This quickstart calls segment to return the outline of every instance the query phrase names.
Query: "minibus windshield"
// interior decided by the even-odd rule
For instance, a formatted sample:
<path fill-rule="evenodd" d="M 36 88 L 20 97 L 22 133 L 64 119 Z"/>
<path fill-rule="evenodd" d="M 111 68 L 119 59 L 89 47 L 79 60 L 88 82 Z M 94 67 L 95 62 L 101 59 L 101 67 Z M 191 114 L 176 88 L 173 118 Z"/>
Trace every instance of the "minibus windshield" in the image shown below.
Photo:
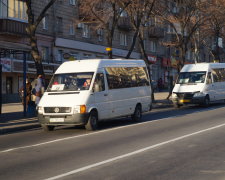
<path fill-rule="evenodd" d="M 191 84 L 204 83 L 205 81 L 206 73 L 205 71 L 201 71 L 199 72 L 181 72 L 179 75 L 179 77 L 177 81 L 177 84 Z"/>
<path fill-rule="evenodd" d="M 80 73 L 71 73 L 55 74 L 52 78 L 47 89 L 47 92 L 52 92 L 69 91 L 76 91 L 89 90 L 91 83 L 94 72 L 82 72 Z"/>

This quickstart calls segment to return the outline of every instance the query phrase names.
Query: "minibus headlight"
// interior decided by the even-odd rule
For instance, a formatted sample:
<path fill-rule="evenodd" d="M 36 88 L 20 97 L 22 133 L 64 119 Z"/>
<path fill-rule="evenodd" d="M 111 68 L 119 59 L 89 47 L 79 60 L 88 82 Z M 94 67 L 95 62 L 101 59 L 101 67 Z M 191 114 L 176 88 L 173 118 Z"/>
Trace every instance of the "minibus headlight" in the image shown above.
<path fill-rule="evenodd" d="M 38 109 L 38 114 L 43 114 L 44 112 L 44 108 L 40 106 L 39 105 L 37 111 Z"/>
<path fill-rule="evenodd" d="M 201 97 L 206 95 L 202 92 L 196 92 L 193 97 Z"/>
<path fill-rule="evenodd" d="M 76 114 L 80 112 L 80 108 L 81 107 L 78 106 L 74 107 L 73 112 L 73 114 Z"/>
<path fill-rule="evenodd" d="M 176 93 L 172 93 L 172 98 L 177 98 L 177 94 Z"/>
<path fill-rule="evenodd" d="M 73 113 L 75 113 L 73 114 L 79 113 L 83 114 L 86 113 L 86 109 L 87 109 L 85 105 L 82 105 L 74 107 Z"/>

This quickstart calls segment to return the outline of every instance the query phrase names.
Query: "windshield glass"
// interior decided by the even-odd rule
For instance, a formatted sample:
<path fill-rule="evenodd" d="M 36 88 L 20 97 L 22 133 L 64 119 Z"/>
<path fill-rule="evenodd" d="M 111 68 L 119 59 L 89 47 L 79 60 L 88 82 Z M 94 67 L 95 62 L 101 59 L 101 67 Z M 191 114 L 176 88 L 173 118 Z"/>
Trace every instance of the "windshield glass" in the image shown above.
<path fill-rule="evenodd" d="M 203 83 L 205 82 L 206 72 L 204 71 L 200 72 L 181 72 L 179 75 L 179 77 L 177 81 L 177 84 L 190 84 Z"/>
<path fill-rule="evenodd" d="M 82 73 L 71 73 L 59 74 L 55 74 L 52 78 L 49 84 L 47 91 L 50 92 L 70 91 L 74 91 L 89 90 L 92 79 L 94 73 L 92 72 L 86 72 Z"/>

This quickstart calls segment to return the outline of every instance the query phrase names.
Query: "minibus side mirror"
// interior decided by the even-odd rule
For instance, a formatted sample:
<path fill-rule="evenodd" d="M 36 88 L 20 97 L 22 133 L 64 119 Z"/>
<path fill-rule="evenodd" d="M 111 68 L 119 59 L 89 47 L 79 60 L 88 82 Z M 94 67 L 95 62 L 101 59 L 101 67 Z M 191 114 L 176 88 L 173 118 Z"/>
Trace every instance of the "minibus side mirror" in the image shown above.
<path fill-rule="evenodd" d="M 207 79 L 206 83 L 209 84 L 213 83 L 212 82 L 212 79 Z"/>
<path fill-rule="evenodd" d="M 94 92 L 99 92 L 100 90 L 99 84 L 95 83 L 94 86 Z"/>

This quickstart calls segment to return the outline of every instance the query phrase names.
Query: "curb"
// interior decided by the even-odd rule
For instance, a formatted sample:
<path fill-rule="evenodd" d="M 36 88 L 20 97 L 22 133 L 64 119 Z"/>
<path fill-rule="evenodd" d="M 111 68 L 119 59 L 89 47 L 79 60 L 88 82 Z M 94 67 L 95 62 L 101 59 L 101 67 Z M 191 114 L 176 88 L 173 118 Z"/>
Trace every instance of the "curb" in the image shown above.
<path fill-rule="evenodd" d="M 41 127 L 39 123 L 29 123 L 31 124 L 23 125 L 12 126 L 10 127 L 11 126 L 1 127 L 0 130 L 0 135 L 2 135 L 15 132 L 27 130 L 36 128 L 40 128 Z"/>
<path fill-rule="evenodd" d="M 155 100 L 153 103 L 153 109 L 160 109 L 163 108 L 161 109 L 166 108 L 173 107 L 173 105 L 172 101 L 168 100 Z"/>
<path fill-rule="evenodd" d="M 6 126 L 0 127 L 0 135 L 2 135 L 16 132 L 28 130 L 36 128 L 40 128 L 41 126 L 38 121 L 36 122 L 35 122 L 24 124 L 18 125 Z M 171 101 L 164 100 L 162 101 L 161 100 L 153 102 L 152 107 L 154 109 L 162 109 L 166 108 L 173 107 L 173 105 Z"/>

